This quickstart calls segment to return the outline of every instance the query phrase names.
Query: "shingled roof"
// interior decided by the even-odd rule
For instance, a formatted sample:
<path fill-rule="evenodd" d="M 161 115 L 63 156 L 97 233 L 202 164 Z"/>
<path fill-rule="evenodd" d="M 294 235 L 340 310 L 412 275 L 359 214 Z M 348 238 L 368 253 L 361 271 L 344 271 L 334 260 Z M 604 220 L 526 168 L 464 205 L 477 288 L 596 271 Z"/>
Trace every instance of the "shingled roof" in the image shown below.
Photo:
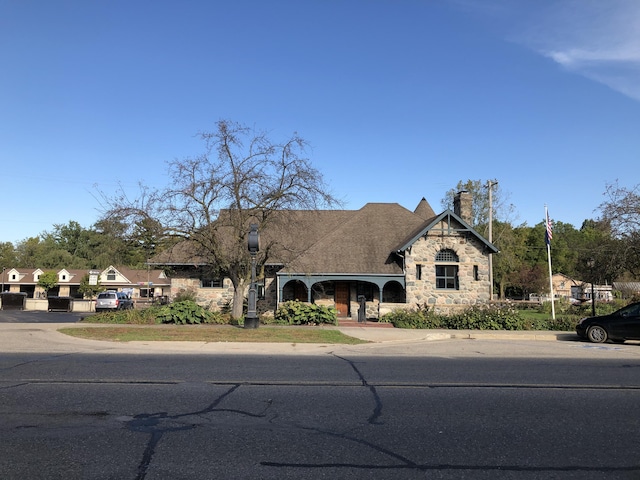
<path fill-rule="evenodd" d="M 369 203 L 358 210 L 321 210 L 317 211 L 291 210 L 277 212 L 268 227 L 260 231 L 262 247 L 269 246 L 269 255 L 265 263 L 283 265 L 282 273 L 313 274 L 402 274 L 402 265 L 395 252 L 397 247 L 407 236 L 428 224 L 435 216 L 427 201 L 423 198 L 414 213 L 396 203 Z M 206 265 L 206 260 L 199 256 L 193 244 L 184 241 L 154 258 L 152 264 L 178 265 Z"/>
<path fill-rule="evenodd" d="M 393 249 L 407 234 L 425 222 L 425 220 L 396 203 L 368 203 L 362 209 L 349 212 L 348 218 L 334 228 L 325 230 L 325 234 L 317 239 L 308 249 L 286 264 L 282 272 L 297 273 L 339 273 L 362 274 L 402 274 L 402 267 Z"/>

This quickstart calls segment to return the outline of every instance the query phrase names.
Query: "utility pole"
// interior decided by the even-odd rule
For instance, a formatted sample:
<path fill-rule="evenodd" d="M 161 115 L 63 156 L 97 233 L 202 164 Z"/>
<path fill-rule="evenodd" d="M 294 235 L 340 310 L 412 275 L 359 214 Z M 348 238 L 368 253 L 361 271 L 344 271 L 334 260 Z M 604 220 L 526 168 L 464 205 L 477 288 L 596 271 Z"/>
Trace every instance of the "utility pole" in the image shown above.
<path fill-rule="evenodd" d="M 492 195 L 493 187 L 499 183 L 496 181 L 488 180 L 487 182 L 489 206 L 488 236 L 489 243 L 493 242 L 492 228 L 493 220 L 493 216 Z M 489 283 L 490 285 L 489 300 L 493 302 L 493 268 L 492 255 L 493 254 L 489 253 Z"/>

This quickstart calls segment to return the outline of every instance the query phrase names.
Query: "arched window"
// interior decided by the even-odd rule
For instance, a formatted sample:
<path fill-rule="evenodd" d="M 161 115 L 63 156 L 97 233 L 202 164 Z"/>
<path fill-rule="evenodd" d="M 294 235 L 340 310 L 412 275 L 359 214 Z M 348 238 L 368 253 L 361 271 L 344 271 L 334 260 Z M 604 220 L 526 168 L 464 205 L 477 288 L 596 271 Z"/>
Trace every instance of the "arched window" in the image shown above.
<path fill-rule="evenodd" d="M 435 260 L 437 262 L 459 262 L 458 256 L 457 255 L 453 250 L 449 249 L 444 249 L 439 251 L 436 255 Z"/>
<path fill-rule="evenodd" d="M 438 252 L 435 257 L 436 265 L 436 289 L 451 289 L 458 290 L 459 288 L 458 273 L 458 265 L 459 259 L 456 253 L 450 249 L 443 249 Z"/>

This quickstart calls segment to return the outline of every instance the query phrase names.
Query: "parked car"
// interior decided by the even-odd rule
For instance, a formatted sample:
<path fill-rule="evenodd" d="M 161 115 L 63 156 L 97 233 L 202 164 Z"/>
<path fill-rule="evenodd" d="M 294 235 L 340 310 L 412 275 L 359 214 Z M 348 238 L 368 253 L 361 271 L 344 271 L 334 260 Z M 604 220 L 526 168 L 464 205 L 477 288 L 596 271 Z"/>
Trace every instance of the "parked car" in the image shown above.
<path fill-rule="evenodd" d="M 626 340 L 640 340 L 640 302 L 636 302 L 628 305 L 608 315 L 583 318 L 576 326 L 576 331 L 579 336 L 595 343 L 600 343 L 610 340 L 617 342 L 623 342 Z"/>
<path fill-rule="evenodd" d="M 134 303 L 132 299 L 122 292 L 107 291 L 99 293 L 98 298 L 97 296 L 95 311 L 99 312 L 107 310 L 117 310 L 134 309 Z"/>

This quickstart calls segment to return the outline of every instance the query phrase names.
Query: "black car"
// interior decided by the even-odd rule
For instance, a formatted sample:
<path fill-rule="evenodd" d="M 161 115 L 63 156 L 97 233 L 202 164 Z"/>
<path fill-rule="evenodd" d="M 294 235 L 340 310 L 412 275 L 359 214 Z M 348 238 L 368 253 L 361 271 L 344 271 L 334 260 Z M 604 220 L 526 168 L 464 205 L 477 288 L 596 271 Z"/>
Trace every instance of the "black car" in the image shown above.
<path fill-rule="evenodd" d="M 610 340 L 618 342 L 623 342 L 626 340 L 640 340 L 640 302 L 636 302 L 628 305 L 611 314 L 607 315 L 583 318 L 576 326 L 576 331 L 579 336 L 595 343 L 601 343 Z"/>

